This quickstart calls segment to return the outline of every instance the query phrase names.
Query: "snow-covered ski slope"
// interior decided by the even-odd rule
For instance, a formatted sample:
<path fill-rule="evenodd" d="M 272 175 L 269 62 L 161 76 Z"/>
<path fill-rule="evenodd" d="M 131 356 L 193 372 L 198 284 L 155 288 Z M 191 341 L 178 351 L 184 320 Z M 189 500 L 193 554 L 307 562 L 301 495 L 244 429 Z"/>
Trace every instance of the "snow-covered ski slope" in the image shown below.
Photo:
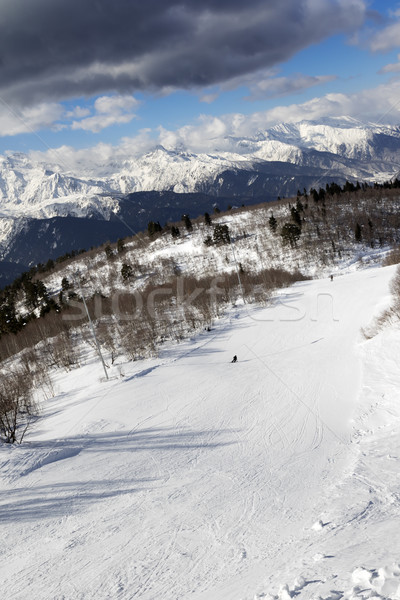
<path fill-rule="evenodd" d="M 400 537 L 398 533 L 400 486 L 398 471 L 400 452 L 400 329 L 389 328 L 367 342 L 359 332 L 389 301 L 388 286 L 394 267 L 368 269 L 330 279 L 304 282 L 279 293 L 270 308 L 237 306 L 211 330 L 190 341 L 164 350 L 158 359 L 112 367 L 123 376 L 102 383 L 102 369 L 93 356 L 81 369 L 57 378 L 57 395 L 43 404 L 43 417 L 21 446 L 0 446 L 1 473 L 0 516 L 1 531 L 0 560 L 1 589 L 12 599 L 93 600 L 111 599 L 176 600 L 252 600 L 256 598 L 400 598 Z M 229 362 L 236 353 L 239 363 Z"/>

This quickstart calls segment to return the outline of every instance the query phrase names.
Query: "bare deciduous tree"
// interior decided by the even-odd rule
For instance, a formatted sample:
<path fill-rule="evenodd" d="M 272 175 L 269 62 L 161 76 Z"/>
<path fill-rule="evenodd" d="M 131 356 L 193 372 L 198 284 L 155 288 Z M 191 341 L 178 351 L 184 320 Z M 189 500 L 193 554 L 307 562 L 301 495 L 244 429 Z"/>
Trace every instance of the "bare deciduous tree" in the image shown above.
<path fill-rule="evenodd" d="M 1 374 L 0 387 L 0 436 L 3 441 L 7 443 L 21 443 L 29 427 L 33 422 L 38 413 L 38 408 L 33 399 L 32 390 L 32 379 L 27 374 L 25 369 L 20 368 Z"/>

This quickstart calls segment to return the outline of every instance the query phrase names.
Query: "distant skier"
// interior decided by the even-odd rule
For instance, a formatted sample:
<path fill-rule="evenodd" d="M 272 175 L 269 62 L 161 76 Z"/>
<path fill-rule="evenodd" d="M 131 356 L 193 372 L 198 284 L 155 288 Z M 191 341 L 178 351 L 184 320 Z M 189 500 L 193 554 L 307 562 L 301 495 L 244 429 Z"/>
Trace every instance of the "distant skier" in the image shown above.
<path fill-rule="evenodd" d="M 330 280 L 333 281 L 333 275 L 330 275 Z"/>
<path fill-rule="evenodd" d="M 237 357 L 235 354 L 231 362 L 233 363 L 237 362 Z"/>

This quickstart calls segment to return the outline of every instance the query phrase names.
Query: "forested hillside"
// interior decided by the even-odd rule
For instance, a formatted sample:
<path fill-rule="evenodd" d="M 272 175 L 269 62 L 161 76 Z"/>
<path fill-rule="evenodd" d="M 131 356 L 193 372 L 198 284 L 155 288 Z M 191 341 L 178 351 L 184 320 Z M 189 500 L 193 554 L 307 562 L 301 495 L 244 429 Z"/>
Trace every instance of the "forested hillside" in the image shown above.
<path fill-rule="evenodd" d="M 156 355 L 165 342 L 176 342 L 212 325 L 213 321 L 239 300 L 246 303 L 268 303 L 275 289 L 306 278 L 326 276 L 372 263 L 380 263 L 400 242 L 400 192 L 397 180 L 393 184 L 373 187 L 346 183 L 343 188 L 333 183 L 323 189 L 298 192 L 297 197 L 249 207 L 233 208 L 223 213 L 218 211 L 193 220 L 187 214 L 178 222 L 162 227 L 159 222 L 149 221 L 147 231 L 88 252 L 74 252 L 33 268 L 1 292 L 0 323 L 0 358 L 4 361 L 24 350 L 20 358 L 31 373 L 58 367 L 68 369 L 78 366 L 81 360 L 81 342 L 94 344 L 82 300 L 84 296 L 97 336 L 97 342 L 111 365 L 120 355 L 135 360 Z"/>

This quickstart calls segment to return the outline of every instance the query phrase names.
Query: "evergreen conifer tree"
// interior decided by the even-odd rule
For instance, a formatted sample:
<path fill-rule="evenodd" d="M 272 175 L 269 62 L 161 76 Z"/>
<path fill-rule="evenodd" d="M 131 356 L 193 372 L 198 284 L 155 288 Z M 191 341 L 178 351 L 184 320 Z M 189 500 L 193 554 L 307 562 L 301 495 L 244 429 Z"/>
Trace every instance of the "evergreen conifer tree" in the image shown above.
<path fill-rule="evenodd" d="M 273 233 L 276 233 L 277 227 L 277 221 L 272 212 L 268 222 L 270 228 Z"/>
<path fill-rule="evenodd" d="M 133 270 L 131 266 L 125 263 L 124 262 L 121 268 L 121 276 L 124 282 L 126 282 L 131 278 L 133 274 Z"/>
<path fill-rule="evenodd" d="M 108 244 L 107 244 L 104 249 L 104 251 L 106 255 L 107 260 L 111 260 L 113 258 L 114 254 L 112 249 L 110 245 Z"/>
<path fill-rule="evenodd" d="M 69 282 L 68 278 L 64 276 L 62 279 L 61 283 L 61 287 L 62 291 L 67 291 L 72 287 L 70 282 Z"/>
<path fill-rule="evenodd" d="M 187 214 L 183 214 L 181 219 L 183 222 L 188 232 L 191 232 L 193 229 L 193 227 L 190 219 L 188 215 Z"/>
<path fill-rule="evenodd" d="M 208 212 L 205 212 L 204 216 L 205 224 L 209 226 L 212 224 L 212 221 L 210 216 Z"/>
<path fill-rule="evenodd" d="M 357 223 L 355 227 L 354 233 L 356 242 L 359 243 L 362 241 L 362 231 L 361 227 L 359 223 Z"/>
<path fill-rule="evenodd" d="M 148 224 L 148 234 L 151 236 L 155 235 L 154 234 L 162 231 L 162 228 L 159 222 L 155 222 L 151 221 Z"/>
<path fill-rule="evenodd" d="M 178 227 L 172 226 L 171 229 L 171 234 L 173 238 L 176 238 L 180 236 L 180 231 Z"/>
<path fill-rule="evenodd" d="M 301 218 L 299 211 L 295 207 L 291 207 L 291 215 L 292 219 L 296 225 L 297 225 L 301 228 L 302 223 Z"/>
<path fill-rule="evenodd" d="M 285 223 L 282 228 L 281 233 L 282 239 L 284 243 L 289 243 L 292 248 L 296 246 L 299 239 L 301 235 L 301 227 L 294 223 Z"/>
<path fill-rule="evenodd" d="M 216 245 L 222 244 L 226 244 L 230 243 L 230 238 L 229 229 L 227 225 L 225 224 L 218 224 L 214 226 L 213 236 L 213 240 Z"/>

